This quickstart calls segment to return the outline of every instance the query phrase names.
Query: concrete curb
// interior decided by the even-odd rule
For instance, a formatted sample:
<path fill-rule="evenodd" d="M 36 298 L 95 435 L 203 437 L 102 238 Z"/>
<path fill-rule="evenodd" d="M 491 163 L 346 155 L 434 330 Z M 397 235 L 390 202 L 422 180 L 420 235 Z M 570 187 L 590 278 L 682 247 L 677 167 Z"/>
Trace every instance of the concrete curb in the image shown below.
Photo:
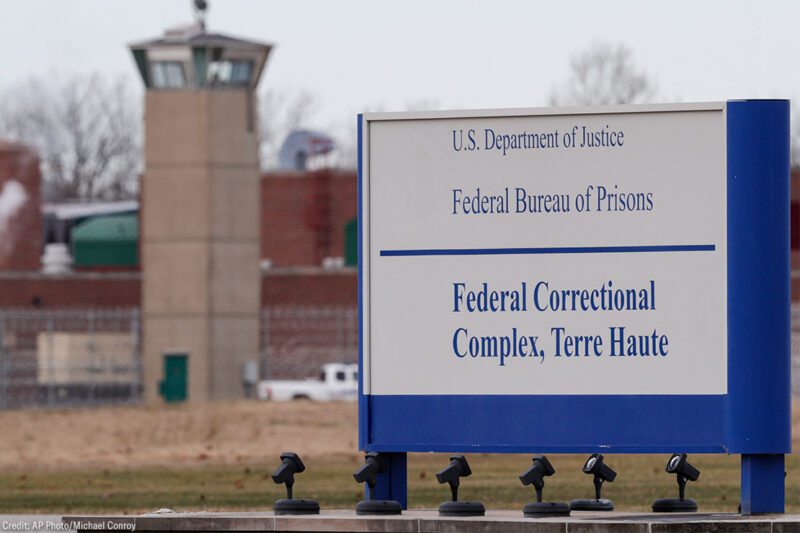
<path fill-rule="evenodd" d="M 709 532 L 800 533 L 800 515 L 777 515 L 743 516 L 736 514 L 682 514 L 573 512 L 571 517 L 561 518 L 527 519 L 523 517 L 521 511 L 487 511 L 486 517 L 464 518 L 440 518 L 436 510 L 410 510 L 399 516 L 387 517 L 358 516 L 351 510 L 322 511 L 319 516 L 275 516 L 273 512 L 209 513 L 155 513 L 133 516 L 63 516 L 63 523 L 78 531 L 163 531 L 176 532 L 199 531 L 278 531 L 337 532 L 456 533 L 522 532 L 563 533 L 662 533 L 682 531 L 692 533 Z"/>

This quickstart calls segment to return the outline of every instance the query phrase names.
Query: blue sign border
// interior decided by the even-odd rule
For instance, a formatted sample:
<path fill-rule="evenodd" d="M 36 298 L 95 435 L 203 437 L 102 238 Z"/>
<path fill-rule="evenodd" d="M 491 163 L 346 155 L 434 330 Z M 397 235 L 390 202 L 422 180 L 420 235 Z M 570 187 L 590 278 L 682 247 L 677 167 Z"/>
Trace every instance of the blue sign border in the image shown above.
<path fill-rule="evenodd" d="M 790 417 L 789 102 L 784 100 L 756 101 L 727 101 L 725 112 L 727 127 L 728 343 L 728 395 L 532 395 L 516 396 L 491 395 L 369 396 L 359 389 L 359 448 L 366 451 L 403 452 L 409 451 L 533 453 L 546 452 L 560 453 L 575 452 L 632 453 L 690 452 L 760 454 L 783 454 L 791 452 Z M 363 324 L 363 141 L 363 115 L 358 116 L 359 157 L 358 182 L 359 206 L 359 323 Z M 363 329 L 359 337 L 359 366 L 363 370 Z"/>

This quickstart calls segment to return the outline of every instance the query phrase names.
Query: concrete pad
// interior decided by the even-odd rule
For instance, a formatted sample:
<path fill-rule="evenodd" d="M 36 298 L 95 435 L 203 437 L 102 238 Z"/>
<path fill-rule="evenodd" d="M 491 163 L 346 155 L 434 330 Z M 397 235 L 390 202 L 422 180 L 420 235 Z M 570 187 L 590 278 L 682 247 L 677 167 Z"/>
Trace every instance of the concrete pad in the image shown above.
<path fill-rule="evenodd" d="M 77 531 L 124 531 L 134 527 L 136 531 L 164 531 L 175 532 L 198 531 L 281 531 L 334 532 L 461 533 L 523 532 L 546 533 L 664 533 L 672 532 L 709 533 L 743 532 L 766 533 L 800 533 L 800 515 L 777 515 L 743 516 L 735 514 L 682 514 L 573 512 L 571 516 L 537 519 L 523 518 L 521 510 L 509 511 L 489 510 L 484 517 L 461 518 L 439 517 L 437 510 L 409 510 L 399 516 L 375 517 L 356 515 L 354 510 L 323 510 L 319 516 L 275 516 L 273 512 L 198 513 L 161 512 L 135 516 L 63 516 L 64 523 L 85 525 Z"/>

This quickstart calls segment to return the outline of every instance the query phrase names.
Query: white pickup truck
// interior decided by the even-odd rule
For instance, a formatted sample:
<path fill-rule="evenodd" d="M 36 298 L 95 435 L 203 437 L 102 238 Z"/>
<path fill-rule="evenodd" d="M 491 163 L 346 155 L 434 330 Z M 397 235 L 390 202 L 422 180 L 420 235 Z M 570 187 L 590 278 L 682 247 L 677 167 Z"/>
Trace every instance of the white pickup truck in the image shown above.
<path fill-rule="evenodd" d="M 316 379 L 311 378 L 304 380 L 268 380 L 260 381 L 257 385 L 257 396 L 259 400 L 287 401 L 298 399 L 309 399 L 317 401 L 345 400 L 350 401 L 356 401 L 358 393 L 358 364 L 329 363 L 322 366 L 320 377 Z"/>

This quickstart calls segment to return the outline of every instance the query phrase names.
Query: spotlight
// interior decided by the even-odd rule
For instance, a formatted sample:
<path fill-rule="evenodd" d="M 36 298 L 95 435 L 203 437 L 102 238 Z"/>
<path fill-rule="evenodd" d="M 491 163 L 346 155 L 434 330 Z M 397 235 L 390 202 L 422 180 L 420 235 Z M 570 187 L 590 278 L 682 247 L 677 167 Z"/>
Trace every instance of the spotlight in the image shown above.
<path fill-rule="evenodd" d="M 356 513 L 359 515 L 394 515 L 401 514 L 402 510 L 402 505 L 398 502 L 394 500 L 375 500 L 374 497 L 375 488 L 378 474 L 382 474 L 387 471 L 387 467 L 380 454 L 376 452 L 369 452 L 365 454 L 365 464 L 357 471 L 353 475 L 356 482 L 361 483 L 366 482 L 369 489 L 369 500 L 365 500 L 358 503 L 356 507 Z"/>
<path fill-rule="evenodd" d="M 460 478 L 471 475 L 471 470 L 464 456 L 462 455 L 454 455 L 450 457 L 451 462 L 446 468 L 436 474 L 436 477 L 439 483 L 449 483 L 452 494 L 452 501 L 442 503 L 439 508 L 439 516 L 484 516 L 485 512 L 485 507 L 480 501 L 458 501 L 457 494 L 460 482 Z"/>
<path fill-rule="evenodd" d="M 524 486 L 533 485 L 536 491 L 537 501 L 526 504 L 523 510 L 524 516 L 530 518 L 534 518 L 560 516 L 569 516 L 570 512 L 570 508 L 568 504 L 561 502 L 542 502 L 542 493 L 544 485 L 544 477 L 553 475 L 555 471 L 547 458 L 543 455 L 538 455 L 533 458 L 533 465 L 525 472 L 518 477 Z"/>
<path fill-rule="evenodd" d="M 699 471 L 687 461 L 687 454 L 684 453 L 680 454 L 673 454 L 666 466 L 666 472 L 677 475 L 677 481 L 679 488 L 679 499 L 659 499 L 654 502 L 652 506 L 653 512 L 696 512 L 698 508 L 696 502 L 692 499 L 684 498 L 685 494 L 686 481 L 696 481 L 700 475 Z"/>
<path fill-rule="evenodd" d="M 613 511 L 614 507 L 613 503 L 608 499 L 601 498 L 601 489 L 604 481 L 613 482 L 617 475 L 615 471 L 608 466 L 604 464 L 604 457 L 600 454 L 592 454 L 582 468 L 583 473 L 594 475 L 593 481 L 595 488 L 595 499 L 577 499 L 570 502 L 570 510 L 577 510 L 606 511 Z"/>
<path fill-rule="evenodd" d="M 292 489 L 294 482 L 294 474 L 303 472 L 305 467 L 297 454 L 292 452 L 285 452 L 280 457 L 282 462 L 272 475 L 273 481 L 277 484 L 285 483 L 287 492 L 287 498 L 276 501 L 274 505 L 275 515 L 297 514 L 319 514 L 320 507 L 318 503 L 314 500 L 292 498 Z"/>

